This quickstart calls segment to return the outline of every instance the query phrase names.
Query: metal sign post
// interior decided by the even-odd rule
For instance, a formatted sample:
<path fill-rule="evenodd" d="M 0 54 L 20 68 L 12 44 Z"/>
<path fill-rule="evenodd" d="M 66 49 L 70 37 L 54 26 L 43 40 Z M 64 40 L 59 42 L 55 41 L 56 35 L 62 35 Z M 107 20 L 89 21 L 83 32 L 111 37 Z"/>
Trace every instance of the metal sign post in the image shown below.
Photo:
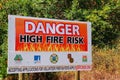
<path fill-rule="evenodd" d="M 76 71 L 75 74 L 75 80 L 80 80 L 80 71 Z"/>
<path fill-rule="evenodd" d="M 23 80 L 23 75 L 24 74 L 20 73 L 18 75 L 18 80 Z"/>

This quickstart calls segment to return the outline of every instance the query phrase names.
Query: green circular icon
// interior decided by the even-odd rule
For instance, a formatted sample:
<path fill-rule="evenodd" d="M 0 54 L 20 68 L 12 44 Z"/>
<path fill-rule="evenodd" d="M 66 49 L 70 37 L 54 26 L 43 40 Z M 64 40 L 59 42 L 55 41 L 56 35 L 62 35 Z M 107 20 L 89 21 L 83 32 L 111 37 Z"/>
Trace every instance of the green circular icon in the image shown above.
<path fill-rule="evenodd" d="M 50 59 L 51 63 L 56 64 L 58 61 L 58 55 L 56 54 L 52 54 L 50 57 Z"/>

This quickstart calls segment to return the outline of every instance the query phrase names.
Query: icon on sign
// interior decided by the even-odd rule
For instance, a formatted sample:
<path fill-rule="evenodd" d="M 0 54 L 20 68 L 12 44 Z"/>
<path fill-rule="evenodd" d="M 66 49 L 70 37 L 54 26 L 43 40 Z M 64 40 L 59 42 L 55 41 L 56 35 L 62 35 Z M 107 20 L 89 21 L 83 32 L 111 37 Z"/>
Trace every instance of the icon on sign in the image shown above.
<path fill-rule="evenodd" d="M 20 62 L 23 60 L 22 56 L 19 54 L 17 54 L 14 59 L 15 61 Z"/>
<path fill-rule="evenodd" d="M 85 54 L 83 57 L 82 55 L 82 60 L 83 62 L 87 62 L 87 56 Z"/>
<path fill-rule="evenodd" d="M 69 60 L 70 63 L 73 63 L 74 61 L 74 59 L 73 59 L 71 54 L 68 54 L 67 56 Z"/>
<path fill-rule="evenodd" d="M 36 63 L 40 63 L 41 57 L 40 55 L 34 55 L 34 62 Z"/>
<path fill-rule="evenodd" d="M 56 54 L 52 54 L 50 57 L 50 59 L 51 63 L 56 64 L 58 61 L 58 55 Z"/>

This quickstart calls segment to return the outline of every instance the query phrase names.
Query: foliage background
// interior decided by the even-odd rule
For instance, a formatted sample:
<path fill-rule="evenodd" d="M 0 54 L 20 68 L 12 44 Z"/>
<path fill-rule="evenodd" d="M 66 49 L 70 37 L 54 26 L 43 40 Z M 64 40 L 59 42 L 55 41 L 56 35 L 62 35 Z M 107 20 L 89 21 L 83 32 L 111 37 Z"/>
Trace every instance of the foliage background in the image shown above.
<path fill-rule="evenodd" d="M 120 68 L 120 60 L 119 62 L 120 56 L 120 40 L 119 42 L 120 36 L 120 25 L 119 27 L 120 21 L 120 0 L 0 0 L 0 77 L 5 78 L 9 76 L 13 76 L 15 80 L 17 77 L 17 75 L 7 75 L 6 69 L 7 67 L 7 53 L 8 55 L 7 48 L 8 47 L 7 43 L 8 33 L 7 35 L 8 27 L 8 16 L 9 14 L 14 15 L 28 16 L 46 18 L 51 18 L 68 20 L 87 21 L 93 22 L 92 23 L 92 34 L 93 54 L 93 69 L 91 72 L 84 72 L 80 75 L 86 80 L 83 74 L 92 74 L 92 72 L 96 71 L 100 73 L 98 74 L 102 74 L 101 71 L 106 73 L 109 72 L 113 73 L 114 71 L 118 71 L 119 74 Z M 56 76 L 59 75 L 59 77 L 63 74 L 61 73 L 43 73 L 39 74 L 28 74 L 32 76 L 33 76 L 32 79 L 34 78 L 34 75 L 38 75 L 41 77 L 46 80 L 50 78 L 52 78 L 52 76 Z M 73 75 L 74 77 L 73 72 L 69 72 L 67 73 Z M 47 78 L 45 75 L 48 75 Z M 92 77 L 96 77 L 94 76 L 92 75 Z M 24 75 L 27 76 L 27 74 Z M 68 80 L 67 77 L 66 80 Z M 114 66 L 115 68 L 112 67 Z"/>

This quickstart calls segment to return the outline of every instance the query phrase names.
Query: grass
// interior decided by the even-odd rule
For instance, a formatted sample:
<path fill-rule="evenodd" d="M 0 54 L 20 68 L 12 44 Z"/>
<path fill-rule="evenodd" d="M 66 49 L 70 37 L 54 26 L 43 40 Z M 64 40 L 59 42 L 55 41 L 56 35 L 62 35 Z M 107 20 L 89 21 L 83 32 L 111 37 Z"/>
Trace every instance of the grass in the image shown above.
<path fill-rule="evenodd" d="M 99 49 L 95 47 L 93 49 L 93 69 L 90 71 L 85 72 L 81 72 L 81 77 L 82 79 L 80 80 L 120 80 L 120 46 L 116 47 L 118 48 L 108 49 L 110 48 Z M 87 74 L 87 78 L 86 76 Z"/>

